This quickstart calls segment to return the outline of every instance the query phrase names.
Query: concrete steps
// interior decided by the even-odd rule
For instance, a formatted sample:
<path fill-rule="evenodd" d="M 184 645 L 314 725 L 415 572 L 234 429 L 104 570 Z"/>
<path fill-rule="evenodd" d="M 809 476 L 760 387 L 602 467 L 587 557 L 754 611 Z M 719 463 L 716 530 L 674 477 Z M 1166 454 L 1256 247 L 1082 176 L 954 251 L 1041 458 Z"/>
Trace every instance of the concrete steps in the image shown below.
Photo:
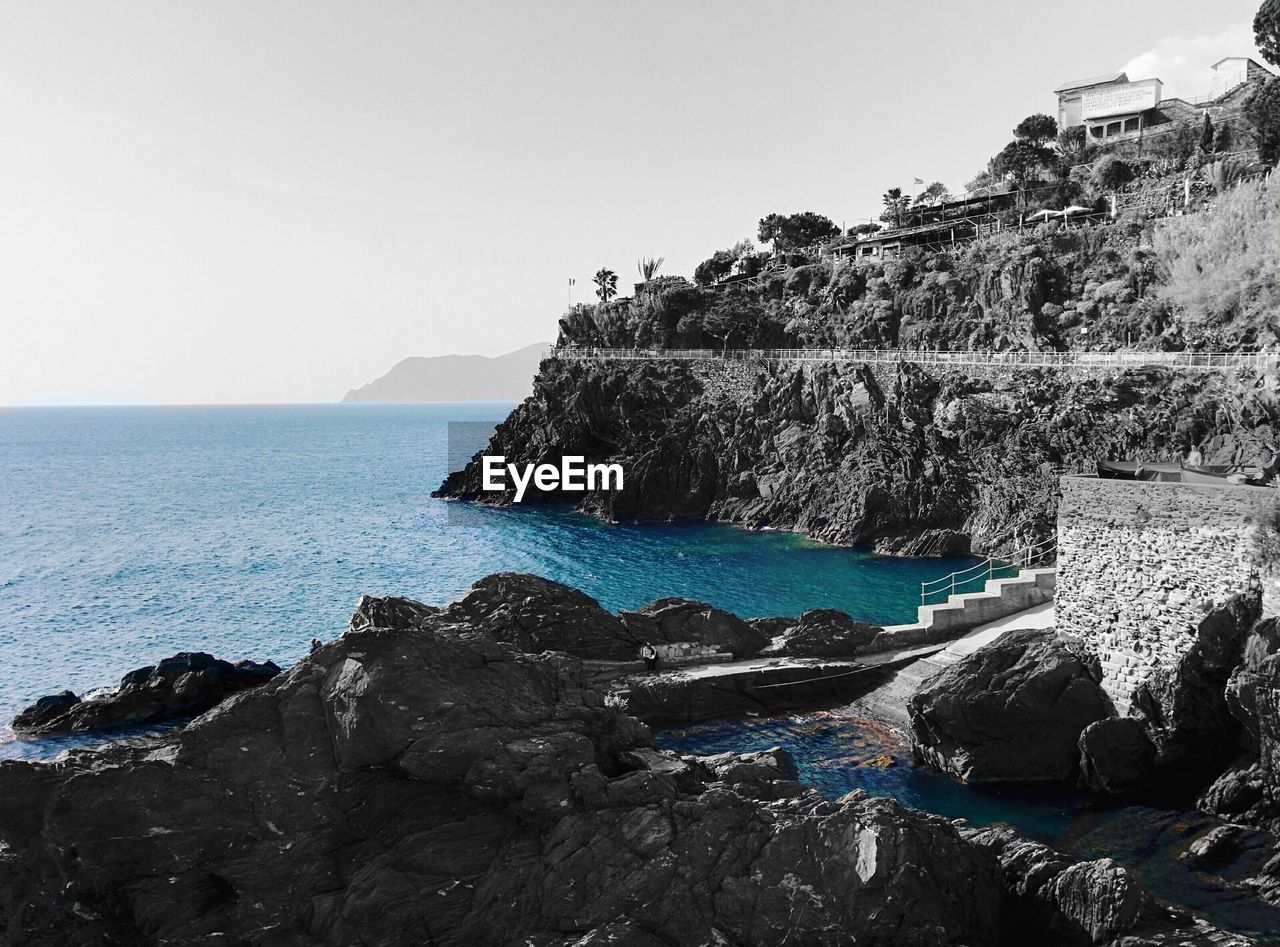
<path fill-rule="evenodd" d="M 1056 583 L 1056 570 L 1052 568 L 1022 570 L 1017 576 L 987 580 L 983 592 L 962 593 L 950 596 L 946 602 L 920 606 L 916 622 L 886 627 L 873 641 L 869 650 L 876 651 L 926 644 L 953 639 L 974 628 L 1025 610 L 1052 600 Z"/>

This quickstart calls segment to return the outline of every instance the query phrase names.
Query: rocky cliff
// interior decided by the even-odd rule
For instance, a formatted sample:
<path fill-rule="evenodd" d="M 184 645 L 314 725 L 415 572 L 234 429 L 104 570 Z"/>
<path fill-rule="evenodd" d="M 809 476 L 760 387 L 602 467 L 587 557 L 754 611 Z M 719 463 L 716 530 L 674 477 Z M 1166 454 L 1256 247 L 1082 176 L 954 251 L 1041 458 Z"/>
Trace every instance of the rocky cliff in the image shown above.
<path fill-rule="evenodd" d="M 705 518 L 756 527 L 790 528 L 830 542 L 878 544 L 882 551 L 931 554 L 965 551 L 1009 551 L 1045 539 L 1054 531 L 1059 468 L 1091 465 L 1098 457 L 1180 458 L 1194 446 L 1208 463 L 1261 462 L 1280 440 L 1280 410 L 1274 378 L 1145 370 L 1086 376 L 1048 370 L 1009 371 L 979 376 L 957 372 L 932 372 L 907 363 L 878 373 L 865 366 L 827 364 L 806 366 L 546 361 L 531 396 L 498 427 L 487 451 L 521 463 L 554 462 L 564 453 L 623 464 L 625 489 L 560 495 L 530 489 L 523 502 L 566 498 L 603 517 L 631 519 Z M 437 495 L 509 503 L 512 494 L 483 492 L 478 462 L 447 478 Z"/>

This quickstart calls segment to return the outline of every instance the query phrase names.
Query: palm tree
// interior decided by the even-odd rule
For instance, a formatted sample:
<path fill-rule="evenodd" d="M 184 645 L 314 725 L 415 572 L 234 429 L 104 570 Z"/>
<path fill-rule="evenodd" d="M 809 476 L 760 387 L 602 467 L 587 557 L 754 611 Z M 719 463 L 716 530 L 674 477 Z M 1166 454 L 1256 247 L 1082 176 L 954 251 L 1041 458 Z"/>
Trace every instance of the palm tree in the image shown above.
<path fill-rule="evenodd" d="M 602 302 L 608 302 L 617 292 L 617 282 L 618 278 L 616 273 L 606 268 L 602 268 L 594 275 L 593 280 L 597 287 L 596 294 Z"/>
<path fill-rule="evenodd" d="M 886 211 L 886 217 L 891 216 L 897 226 L 901 226 L 902 213 L 908 201 L 900 187 L 895 187 L 886 191 L 882 198 Z"/>
<path fill-rule="evenodd" d="M 663 257 L 651 258 L 642 258 L 637 262 L 637 266 L 643 281 L 647 282 L 655 277 L 666 259 Z"/>

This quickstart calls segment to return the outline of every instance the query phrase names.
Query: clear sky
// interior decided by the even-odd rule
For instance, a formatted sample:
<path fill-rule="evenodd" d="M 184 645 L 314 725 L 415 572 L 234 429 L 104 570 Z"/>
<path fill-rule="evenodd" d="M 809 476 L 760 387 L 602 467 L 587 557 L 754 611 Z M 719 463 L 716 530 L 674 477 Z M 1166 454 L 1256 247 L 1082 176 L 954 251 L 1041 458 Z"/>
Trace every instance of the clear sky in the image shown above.
<path fill-rule="evenodd" d="M 884 189 L 939 179 L 958 191 L 1008 139 L 1011 127 L 1028 112 L 1054 112 L 1053 88 L 1066 80 L 1134 65 L 1167 81 L 1167 94 L 1207 92 L 1207 66 L 1224 55 L 1254 55 L 1249 28 L 1257 0 L 902 2 L 767 2 L 559 0 L 431 3 L 402 0 L 0 1 L 0 404 L 332 401 L 410 355 L 497 354 L 553 336 L 573 276 L 581 300 L 597 267 L 614 268 L 628 294 L 640 255 L 666 256 L 665 273 L 688 274 L 709 253 L 754 233 L 762 214 L 813 210 L 848 224 L 877 214 Z"/>

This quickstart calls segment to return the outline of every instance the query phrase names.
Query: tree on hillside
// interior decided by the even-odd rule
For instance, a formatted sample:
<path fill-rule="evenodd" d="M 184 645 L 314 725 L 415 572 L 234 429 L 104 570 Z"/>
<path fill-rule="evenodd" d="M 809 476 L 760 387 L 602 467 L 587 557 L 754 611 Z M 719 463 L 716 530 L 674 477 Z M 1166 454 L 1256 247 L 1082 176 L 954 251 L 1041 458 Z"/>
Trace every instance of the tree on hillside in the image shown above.
<path fill-rule="evenodd" d="M 1208 111 L 1205 111 L 1202 122 L 1199 143 L 1201 151 L 1206 153 L 1211 152 L 1213 148 L 1214 132 L 1214 126 Z"/>
<path fill-rule="evenodd" d="M 772 242 L 775 252 L 802 249 L 838 235 L 841 231 L 828 217 L 807 211 L 790 215 L 770 214 L 759 221 L 758 239 L 763 242 Z"/>
<path fill-rule="evenodd" d="M 1062 166 L 1066 169 L 1086 163 L 1090 147 L 1086 134 L 1085 126 L 1080 125 L 1060 131 L 1056 139 L 1054 148 L 1061 161 Z"/>
<path fill-rule="evenodd" d="M 1050 116 L 1042 113 L 1037 113 L 1024 118 L 1013 130 L 1014 139 L 1022 141 L 1026 141 L 1039 146 L 1043 146 L 1054 139 L 1058 134 L 1059 129 L 1056 120 Z"/>
<path fill-rule="evenodd" d="M 985 196 L 1002 190 L 1002 176 L 993 169 L 994 159 L 988 162 L 988 167 L 966 183 L 965 190 L 969 196 Z"/>
<path fill-rule="evenodd" d="M 618 278 L 616 273 L 606 268 L 600 268 L 593 277 L 593 282 L 597 285 L 596 296 L 603 302 L 607 302 L 616 295 Z"/>
<path fill-rule="evenodd" d="M 903 192 L 902 188 L 896 187 L 887 190 L 881 198 L 886 211 L 880 217 L 887 222 L 893 222 L 895 226 L 901 226 L 904 213 L 908 208 L 910 200 Z"/>
<path fill-rule="evenodd" d="M 1024 190 L 1039 178 L 1039 172 L 1052 164 L 1054 156 L 1051 150 L 1028 139 L 1015 139 L 993 158 L 992 169 L 995 173 L 1012 181 L 1019 190 Z"/>
<path fill-rule="evenodd" d="M 1262 55 L 1271 65 L 1280 66 L 1280 0 L 1263 0 L 1255 16 L 1253 23 L 1256 44 Z"/>
<path fill-rule="evenodd" d="M 732 250 L 719 250 L 696 267 L 694 273 L 694 279 L 697 284 L 703 286 L 710 286 L 721 281 L 731 273 L 738 259 Z"/>
<path fill-rule="evenodd" d="M 1272 165 L 1280 160 L 1280 79 L 1273 78 L 1268 80 L 1251 94 L 1244 104 L 1243 113 L 1249 125 L 1251 133 L 1262 160 Z"/>
<path fill-rule="evenodd" d="M 643 281 L 647 282 L 655 277 L 666 259 L 663 257 L 651 258 L 641 258 L 637 263 L 637 267 Z"/>
<path fill-rule="evenodd" d="M 918 194 L 915 200 L 915 206 L 929 206 L 945 202 L 950 199 L 950 195 L 945 185 L 939 181 L 934 181 Z"/>

